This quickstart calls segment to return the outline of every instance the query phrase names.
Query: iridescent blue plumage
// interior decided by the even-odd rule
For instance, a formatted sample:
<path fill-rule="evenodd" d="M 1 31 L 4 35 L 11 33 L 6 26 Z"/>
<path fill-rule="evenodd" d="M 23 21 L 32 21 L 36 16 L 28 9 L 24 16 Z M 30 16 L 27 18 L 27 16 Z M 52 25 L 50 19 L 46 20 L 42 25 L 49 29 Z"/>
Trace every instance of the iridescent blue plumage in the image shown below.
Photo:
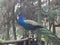
<path fill-rule="evenodd" d="M 18 17 L 17 22 L 21 25 L 25 24 L 24 23 L 24 21 L 22 15 L 18 15 L 17 19 Z"/>
<path fill-rule="evenodd" d="M 44 27 L 40 26 L 41 25 L 36 22 L 31 20 L 24 20 L 22 14 L 19 14 L 17 18 L 17 20 L 18 24 L 22 26 L 23 27 L 25 28 L 23 29 L 30 30 L 35 30 L 39 28 L 43 28 Z M 34 23 L 35 23 L 35 24 L 34 25 Z"/>

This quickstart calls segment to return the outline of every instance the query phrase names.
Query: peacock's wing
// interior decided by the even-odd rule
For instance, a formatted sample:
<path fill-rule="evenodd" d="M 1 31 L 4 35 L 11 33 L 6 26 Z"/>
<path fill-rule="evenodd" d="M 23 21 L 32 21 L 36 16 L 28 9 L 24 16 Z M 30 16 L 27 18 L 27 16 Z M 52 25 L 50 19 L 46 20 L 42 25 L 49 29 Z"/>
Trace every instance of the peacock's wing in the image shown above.
<path fill-rule="evenodd" d="M 42 25 L 32 20 L 24 20 L 24 22 L 30 25 L 34 26 L 38 26 L 43 27 Z"/>

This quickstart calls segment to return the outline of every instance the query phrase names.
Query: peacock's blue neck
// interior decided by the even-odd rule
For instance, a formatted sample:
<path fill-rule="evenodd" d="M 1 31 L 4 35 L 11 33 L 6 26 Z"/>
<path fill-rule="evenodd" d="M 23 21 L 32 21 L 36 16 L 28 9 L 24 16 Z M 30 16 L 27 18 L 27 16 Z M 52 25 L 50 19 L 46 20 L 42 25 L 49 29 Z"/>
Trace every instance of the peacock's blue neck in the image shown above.
<path fill-rule="evenodd" d="M 24 23 L 24 21 L 22 15 L 18 15 L 17 20 L 17 22 L 21 25 L 25 24 Z"/>

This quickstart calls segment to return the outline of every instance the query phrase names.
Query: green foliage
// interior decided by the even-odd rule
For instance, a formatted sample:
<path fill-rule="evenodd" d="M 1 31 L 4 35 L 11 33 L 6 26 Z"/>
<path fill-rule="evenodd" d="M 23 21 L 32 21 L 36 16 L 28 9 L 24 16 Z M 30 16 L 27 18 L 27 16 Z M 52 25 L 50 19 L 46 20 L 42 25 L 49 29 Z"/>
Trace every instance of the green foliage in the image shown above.
<path fill-rule="evenodd" d="M 5 39 L 5 35 L 0 35 L 0 40 L 4 40 Z"/>
<path fill-rule="evenodd" d="M 54 18 L 57 16 L 60 16 L 60 7 L 49 5 L 51 6 L 47 5 L 43 7 L 44 12 L 48 14 L 48 9 L 49 11 L 49 16 L 50 16 Z M 50 10 L 49 8 L 50 6 Z"/>

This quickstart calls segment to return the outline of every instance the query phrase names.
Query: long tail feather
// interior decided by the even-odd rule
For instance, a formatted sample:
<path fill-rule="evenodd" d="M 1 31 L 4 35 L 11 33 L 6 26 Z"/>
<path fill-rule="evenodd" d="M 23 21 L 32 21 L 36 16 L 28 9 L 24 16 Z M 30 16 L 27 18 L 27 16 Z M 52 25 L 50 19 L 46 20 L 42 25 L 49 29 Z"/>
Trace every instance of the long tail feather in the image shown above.
<path fill-rule="evenodd" d="M 47 29 L 46 28 L 42 28 L 41 31 L 41 33 L 48 37 L 49 39 L 55 43 L 58 43 L 56 44 L 60 45 L 60 39 L 54 34 Z"/>

